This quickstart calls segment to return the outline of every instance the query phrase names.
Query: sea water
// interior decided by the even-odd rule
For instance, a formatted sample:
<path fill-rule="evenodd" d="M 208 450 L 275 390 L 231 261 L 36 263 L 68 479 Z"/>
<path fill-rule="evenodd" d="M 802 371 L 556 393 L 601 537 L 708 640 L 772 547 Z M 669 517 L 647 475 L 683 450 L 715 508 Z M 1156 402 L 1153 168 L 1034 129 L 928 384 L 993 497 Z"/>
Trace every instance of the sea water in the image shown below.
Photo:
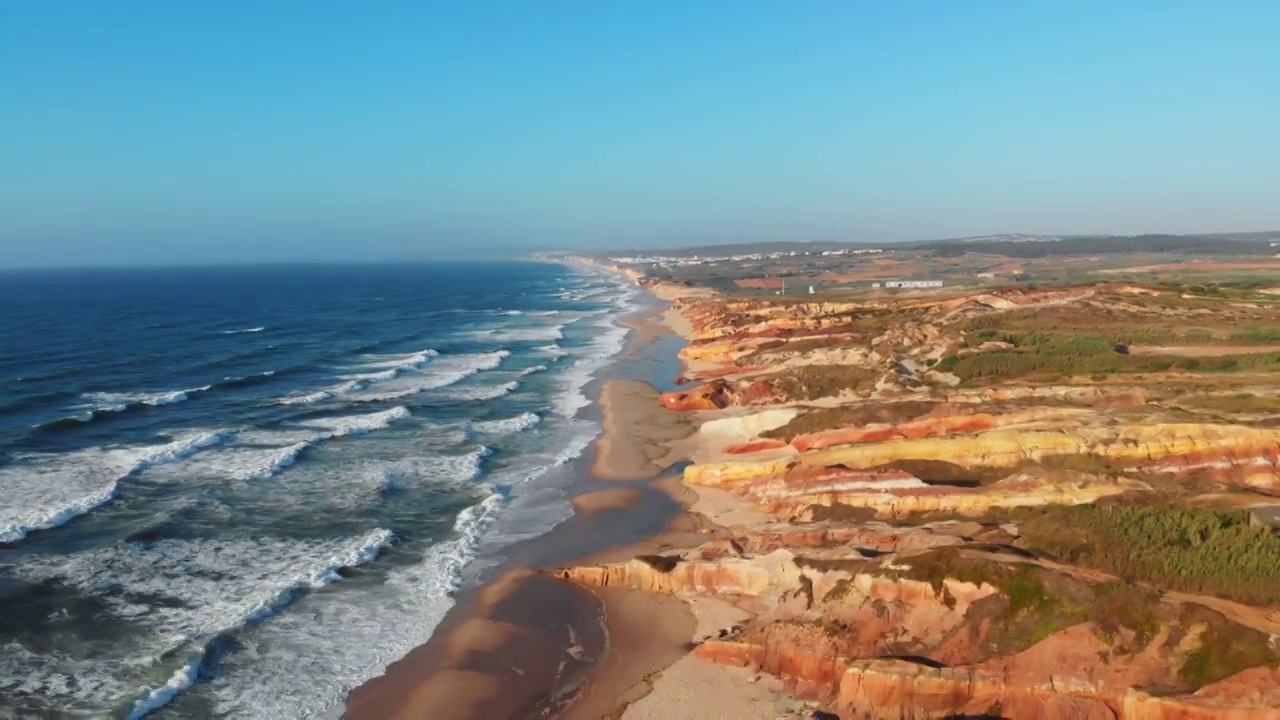
<path fill-rule="evenodd" d="M 0 277 L 0 716 L 50 715 L 251 718 L 333 717 L 341 712 L 346 693 L 428 638 L 460 586 L 483 579 L 471 559 L 517 539 L 544 531 L 568 514 L 555 472 L 587 447 L 599 428 L 577 415 L 588 403 L 583 387 L 621 349 L 626 331 L 615 322 L 637 293 L 614 277 L 548 263 L 459 264 L 14 272 Z"/>

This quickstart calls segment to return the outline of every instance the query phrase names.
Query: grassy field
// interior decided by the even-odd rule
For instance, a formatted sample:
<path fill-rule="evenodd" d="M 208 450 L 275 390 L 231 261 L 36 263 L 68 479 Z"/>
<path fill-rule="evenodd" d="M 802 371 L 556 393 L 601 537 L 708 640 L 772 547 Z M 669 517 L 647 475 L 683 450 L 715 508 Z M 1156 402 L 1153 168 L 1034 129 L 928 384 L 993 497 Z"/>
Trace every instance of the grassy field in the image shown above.
<path fill-rule="evenodd" d="M 1087 621 L 1094 624 L 1101 640 L 1120 653 L 1135 653 L 1157 638 L 1162 628 L 1170 630 L 1164 645 L 1171 653 L 1189 632 L 1199 632 L 1197 641 L 1183 662 L 1173 686 L 1156 690 L 1190 692 L 1251 667 L 1280 665 L 1280 654 L 1271 648 L 1268 635 L 1227 620 L 1221 614 L 1194 604 L 1163 604 L 1159 591 L 1121 580 L 1090 585 L 1028 565 L 1012 565 L 968 556 L 952 547 L 909 558 L 907 576 L 929 582 L 941 591 L 944 578 L 996 587 L 1000 595 L 977 602 L 969 613 L 992 620 L 986 651 L 990 656 L 1003 656 L 1024 650 L 1058 631 Z"/>
<path fill-rule="evenodd" d="M 964 381 L 977 382 L 1033 376 L 1047 378 L 1124 373 L 1153 373 L 1179 371 L 1194 373 L 1267 372 L 1280 371 L 1280 352 L 1264 352 L 1202 357 L 1189 357 L 1161 354 L 1130 355 L 1117 339 L 1097 335 L 1075 335 L 1057 332 L 1014 333 L 989 329 L 973 333 L 966 341 L 975 344 L 990 341 L 1006 343 L 1013 347 L 962 355 L 958 354 L 945 357 L 937 365 L 938 370 L 955 374 Z M 1238 334 L 1250 342 L 1262 343 L 1271 331 L 1252 331 Z M 1222 340 L 1242 344 L 1246 341 Z"/>
<path fill-rule="evenodd" d="M 802 412 L 786 424 L 762 433 L 761 437 L 788 440 L 799 435 L 848 426 L 859 427 L 875 423 L 900 423 L 920 417 L 936 407 L 935 403 L 924 401 L 906 401 L 902 402 L 877 402 L 860 405 L 813 409 Z"/>
<path fill-rule="evenodd" d="M 845 392 L 865 393 L 873 390 L 879 374 L 864 369 L 838 365 L 813 365 L 788 369 L 769 376 L 771 385 L 788 397 L 797 400 L 815 400 L 821 398 L 837 396 Z"/>
<path fill-rule="evenodd" d="M 1065 563 L 1097 568 L 1132 581 L 1141 581 L 1169 589 L 1211 594 L 1249 604 L 1280 605 L 1280 535 L 1270 530 L 1251 527 L 1245 511 L 1224 512 L 1163 508 L 1087 505 L 1026 511 L 1014 515 L 1023 537 L 1020 546 Z"/>

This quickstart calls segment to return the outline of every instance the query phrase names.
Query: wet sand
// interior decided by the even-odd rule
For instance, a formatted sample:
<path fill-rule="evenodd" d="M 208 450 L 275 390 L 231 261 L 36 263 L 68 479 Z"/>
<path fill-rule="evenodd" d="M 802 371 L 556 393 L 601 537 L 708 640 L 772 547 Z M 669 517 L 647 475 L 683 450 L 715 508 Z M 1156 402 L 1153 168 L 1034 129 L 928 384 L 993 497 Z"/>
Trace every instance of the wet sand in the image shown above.
<path fill-rule="evenodd" d="M 554 717 L 572 700 L 599 663 L 607 657 L 603 624 L 609 612 L 601 599 L 588 590 L 536 571 L 582 561 L 584 554 L 603 562 L 616 552 L 628 557 L 635 547 L 657 548 L 692 547 L 705 540 L 691 516 L 684 514 L 670 487 L 654 482 L 587 481 L 572 501 L 583 509 L 548 533 L 507 548 L 508 559 L 493 579 L 478 588 L 459 594 L 455 605 L 428 642 L 388 668 L 384 675 L 356 688 L 348 697 L 347 717 L 360 719 L 415 718 L 497 718 Z"/>
<path fill-rule="evenodd" d="M 640 349 L 660 338 L 671 333 L 670 329 L 661 319 L 658 313 L 651 309 L 645 310 L 620 318 L 619 323 L 633 330 L 628 343 L 624 357 L 629 358 L 635 358 L 639 353 Z"/>
<path fill-rule="evenodd" d="M 603 511 L 629 508 L 635 504 L 642 496 L 641 492 L 633 488 L 615 488 L 584 493 L 571 498 L 571 504 L 581 514 L 590 516 Z"/>
<path fill-rule="evenodd" d="M 595 669 L 585 690 L 564 715 L 565 720 L 596 720 L 607 717 L 617 717 L 629 704 L 646 696 L 651 690 L 650 681 L 662 671 L 687 654 L 690 639 L 695 632 L 696 620 L 683 601 L 675 597 L 619 588 L 593 588 L 593 593 L 603 602 L 609 650 L 603 662 Z"/>
<path fill-rule="evenodd" d="M 634 380 L 610 379 L 604 382 L 599 401 L 603 415 L 603 431 L 596 443 L 595 460 L 592 467 L 593 478 L 610 480 L 638 480 L 654 477 L 682 458 L 672 447 L 691 434 L 693 429 L 686 415 L 666 411 L 659 402 L 659 392 L 652 385 Z"/>
<path fill-rule="evenodd" d="M 785 700 L 781 681 L 772 676 L 759 674 L 750 670 L 707 663 L 686 653 L 664 670 L 645 679 L 643 688 L 648 693 L 628 706 L 622 716 L 623 720 L 668 720 L 678 718 L 732 718 L 736 720 L 772 720 L 791 715 L 792 704 Z M 747 613 L 725 602 L 712 598 L 698 597 L 687 602 L 695 621 L 694 636 L 699 640 L 715 636 L 719 631 L 745 619 Z"/>

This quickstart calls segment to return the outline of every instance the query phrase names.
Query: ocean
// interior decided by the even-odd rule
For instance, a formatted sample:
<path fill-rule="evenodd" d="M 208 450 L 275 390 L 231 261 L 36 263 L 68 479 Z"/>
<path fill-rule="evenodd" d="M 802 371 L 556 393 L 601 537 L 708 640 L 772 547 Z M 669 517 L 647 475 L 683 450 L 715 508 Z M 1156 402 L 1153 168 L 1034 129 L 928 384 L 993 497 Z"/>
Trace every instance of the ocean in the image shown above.
<path fill-rule="evenodd" d="M 627 331 L 615 321 L 637 301 L 637 290 L 615 277 L 551 263 L 504 263 L 11 272 L 0 274 L 0 694 L 0 716 L 275 718 L 337 717 L 348 692 L 427 639 L 459 588 L 480 580 L 506 544 L 544 532 L 570 514 L 558 487 L 569 482 L 565 464 L 583 452 L 599 431 L 596 421 L 580 417 L 588 381 L 622 349 Z"/>

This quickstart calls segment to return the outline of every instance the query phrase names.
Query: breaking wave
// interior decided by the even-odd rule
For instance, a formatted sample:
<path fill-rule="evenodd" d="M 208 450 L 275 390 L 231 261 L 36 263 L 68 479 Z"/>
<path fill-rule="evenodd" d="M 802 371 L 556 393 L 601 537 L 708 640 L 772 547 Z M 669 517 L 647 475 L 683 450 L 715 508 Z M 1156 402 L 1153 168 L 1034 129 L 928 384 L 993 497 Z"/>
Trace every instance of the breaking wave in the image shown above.
<path fill-rule="evenodd" d="M 136 393 L 111 393 L 105 392 L 85 393 L 83 399 L 92 412 L 121 412 L 131 407 L 142 406 L 157 407 L 187 401 L 191 395 L 211 390 L 212 384 L 183 390 Z"/>
<path fill-rule="evenodd" d="M 0 495 L 8 499 L 0 507 L 0 542 L 15 542 L 23 539 L 31 532 L 60 526 L 105 504 L 113 499 L 122 480 L 151 466 L 182 460 L 206 448 L 226 442 L 234 435 L 226 429 L 183 436 L 163 445 L 108 449 L 96 448 L 69 453 L 16 456 L 13 462 L 0 466 Z"/>
<path fill-rule="evenodd" d="M 156 658 L 176 658 L 178 664 L 166 681 L 130 688 L 117 678 L 102 682 L 80 682 L 89 692 L 133 695 L 127 717 L 137 719 L 166 704 L 215 668 L 205 668 L 213 643 L 229 633 L 271 617 L 308 592 L 341 579 L 343 569 L 367 564 L 394 541 L 392 531 L 378 528 L 359 537 L 342 540 L 297 541 L 260 539 L 183 540 L 166 539 L 148 543 L 127 543 L 74 554 L 49 562 L 33 561 L 15 568 L 22 578 L 34 582 L 57 580 L 101 601 L 107 614 L 137 618 L 145 626 L 130 673 L 138 680 L 154 675 Z M 35 677 L 27 679 L 28 684 L 58 686 L 57 668 L 33 668 Z M 145 614 L 137 617 L 134 597 L 165 599 Z M 126 700 L 127 696 L 100 698 L 105 701 Z"/>
<path fill-rule="evenodd" d="M 497 399 L 514 391 L 520 387 L 518 382 L 512 381 L 502 385 L 492 386 L 475 386 L 464 388 L 459 388 L 455 394 L 459 399 L 469 401 L 487 401 Z"/>
<path fill-rule="evenodd" d="M 487 434 L 508 434 L 522 431 L 534 427 L 540 422 L 541 418 L 538 414 L 531 412 L 526 412 L 517 416 L 503 419 L 483 421 L 476 421 L 471 423 L 471 428 L 479 432 Z"/>

